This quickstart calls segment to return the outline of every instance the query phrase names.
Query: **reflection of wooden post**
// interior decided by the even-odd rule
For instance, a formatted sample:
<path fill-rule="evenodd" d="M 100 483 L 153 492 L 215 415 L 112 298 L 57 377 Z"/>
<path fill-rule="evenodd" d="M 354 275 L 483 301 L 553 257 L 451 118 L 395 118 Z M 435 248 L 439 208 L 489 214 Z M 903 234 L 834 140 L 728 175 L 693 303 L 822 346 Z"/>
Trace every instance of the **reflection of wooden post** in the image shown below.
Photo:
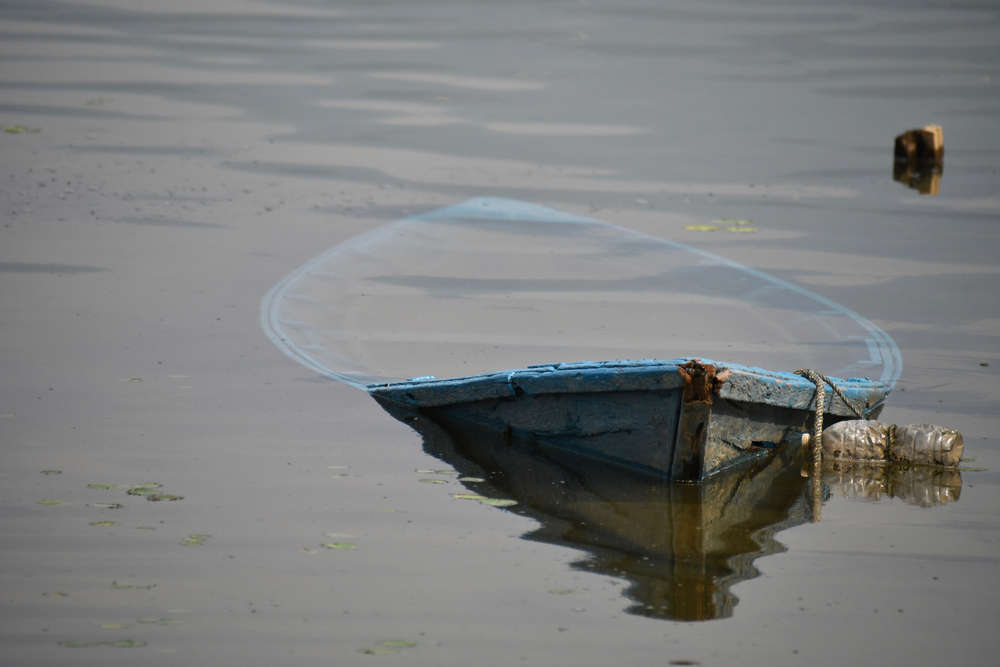
<path fill-rule="evenodd" d="M 941 175 L 943 171 L 943 131 L 941 126 L 930 125 L 923 128 L 909 130 L 895 138 L 893 180 L 906 183 L 910 187 L 916 189 L 922 194 L 939 195 Z"/>

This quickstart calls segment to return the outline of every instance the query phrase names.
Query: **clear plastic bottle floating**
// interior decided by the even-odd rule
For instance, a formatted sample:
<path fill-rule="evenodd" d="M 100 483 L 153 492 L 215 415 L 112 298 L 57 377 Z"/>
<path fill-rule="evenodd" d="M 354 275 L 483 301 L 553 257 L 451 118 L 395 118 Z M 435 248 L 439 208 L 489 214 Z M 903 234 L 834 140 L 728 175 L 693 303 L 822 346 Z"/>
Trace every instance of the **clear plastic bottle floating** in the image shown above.
<path fill-rule="evenodd" d="M 929 424 L 919 424 L 900 427 L 869 420 L 840 421 L 823 431 L 821 444 L 823 460 L 889 461 L 952 467 L 959 465 L 963 451 L 963 440 L 961 432 Z M 803 445 L 808 446 L 814 438 L 808 434 L 803 434 Z"/>

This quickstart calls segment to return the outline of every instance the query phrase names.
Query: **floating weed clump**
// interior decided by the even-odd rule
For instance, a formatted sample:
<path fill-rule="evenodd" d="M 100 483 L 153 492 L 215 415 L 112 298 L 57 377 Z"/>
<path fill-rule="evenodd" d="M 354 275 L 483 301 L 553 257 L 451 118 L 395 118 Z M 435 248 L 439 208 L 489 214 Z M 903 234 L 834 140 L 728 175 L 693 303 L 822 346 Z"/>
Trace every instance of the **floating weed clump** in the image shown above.
<path fill-rule="evenodd" d="M 99 489 L 116 489 L 117 487 L 116 485 L 104 484 L 88 484 L 86 488 Z"/>
<path fill-rule="evenodd" d="M 184 497 L 182 496 L 167 494 L 154 493 L 145 496 L 146 500 L 155 502 L 160 501 L 175 501 L 184 499 Z"/>
<path fill-rule="evenodd" d="M 169 625 L 177 625 L 179 622 L 171 618 L 142 618 L 137 620 L 137 622 L 142 624 Z"/>
<path fill-rule="evenodd" d="M 548 593 L 556 595 L 564 595 L 573 594 L 577 592 L 575 589 L 549 589 Z"/>
<path fill-rule="evenodd" d="M 457 481 L 464 482 L 475 483 L 484 482 L 485 480 L 484 478 L 472 477 L 460 477 Z"/>
<path fill-rule="evenodd" d="M 131 487 L 127 490 L 128 495 L 146 495 L 156 493 L 156 489 L 162 488 L 162 484 L 156 483 L 144 483 L 146 484 L 132 485 L 128 485 Z"/>
<path fill-rule="evenodd" d="M 37 504 L 50 506 L 67 504 L 63 501 L 57 500 L 41 500 L 36 502 Z"/>
<path fill-rule="evenodd" d="M 699 224 L 685 225 L 683 229 L 691 231 L 722 231 L 744 233 L 752 233 L 758 230 L 753 226 L 753 220 L 743 219 L 729 219 L 722 218 L 713 220 L 713 224 L 709 225 L 703 224 Z"/>
<path fill-rule="evenodd" d="M 446 480 L 427 478 L 423 478 L 418 480 L 419 482 L 433 484 L 443 484 L 447 483 Z"/>
<path fill-rule="evenodd" d="M 156 586 L 156 584 L 123 584 L 113 581 L 109 588 L 117 590 L 150 590 Z"/>
<path fill-rule="evenodd" d="M 452 469 L 441 470 L 423 469 L 418 469 L 414 471 L 419 474 L 427 474 L 450 475 L 457 475 L 461 474 L 457 471 Z"/>
<path fill-rule="evenodd" d="M 127 629 L 129 626 L 125 624 L 121 623 L 95 623 L 96 626 L 105 629 Z"/>
<path fill-rule="evenodd" d="M 62 474 L 62 470 L 44 470 L 40 473 L 47 475 L 55 475 Z"/>
<path fill-rule="evenodd" d="M 420 642 L 407 640 L 391 639 L 378 641 L 375 648 L 368 648 L 360 649 L 359 653 L 372 655 L 381 654 L 390 654 L 399 653 L 401 649 L 411 648 L 423 645 L 432 645 L 425 642 Z"/>
<path fill-rule="evenodd" d="M 148 642 L 142 641 L 137 641 L 129 639 L 113 641 L 82 642 L 70 641 L 60 641 L 57 645 L 68 648 L 88 648 L 100 646 L 108 646 L 118 648 L 133 648 L 146 646 Z"/>
<path fill-rule="evenodd" d="M 323 543 L 319 546 L 329 549 L 342 550 L 354 550 L 358 548 L 354 543 L 346 542 L 336 542 L 334 543 Z"/>
<path fill-rule="evenodd" d="M 145 497 L 149 501 L 174 501 L 183 499 L 183 496 L 162 493 L 158 490 L 164 485 L 157 483 L 145 483 L 138 485 L 131 485 L 127 492 L 129 495 Z"/>
<path fill-rule="evenodd" d="M 196 535 L 191 535 L 183 539 L 180 543 L 181 545 L 190 546 L 199 546 L 203 544 L 207 539 L 211 538 L 211 535 L 203 534 Z"/>
<path fill-rule="evenodd" d="M 30 128 L 26 126 L 22 125 L 8 125 L 3 128 L 5 133 L 18 134 L 35 133 L 39 133 L 41 129 Z"/>
<path fill-rule="evenodd" d="M 102 509 L 119 509 L 125 506 L 118 503 L 90 503 L 89 506 Z"/>
<path fill-rule="evenodd" d="M 121 525 L 117 522 L 113 521 L 94 521 L 89 523 L 91 526 L 95 526 L 108 527 Z"/>

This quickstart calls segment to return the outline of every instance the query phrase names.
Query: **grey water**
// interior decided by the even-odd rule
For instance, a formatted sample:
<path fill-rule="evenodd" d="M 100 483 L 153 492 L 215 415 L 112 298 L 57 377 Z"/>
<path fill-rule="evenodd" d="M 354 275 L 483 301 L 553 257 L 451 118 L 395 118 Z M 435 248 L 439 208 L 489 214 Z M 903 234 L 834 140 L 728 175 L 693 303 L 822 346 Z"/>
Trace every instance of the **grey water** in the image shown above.
<path fill-rule="evenodd" d="M 0 504 L 0 642 L 4 664 L 370 664 L 841 664 L 861 658 L 886 664 L 986 663 L 995 652 L 1000 485 L 997 435 L 1000 357 L 1000 44 L 994 3 L 874 2 L 433 1 L 401 2 L 194 0 L 0 1 Z M 288 359 L 261 328 L 261 300 L 285 277 L 334 246 L 407 217 L 481 196 L 517 199 L 687 244 L 800 286 L 874 322 L 896 341 L 904 364 L 881 419 L 898 424 L 931 422 L 963 431 L 967 461 L 953 474 L 917 478 L 895 471 L 827 470 L 821 508 L 809 507 L 795 459 L 692 492 L 527 457 L 492 463 L 461 434 L 413 430 L 358 390 Z M 941 125 L 946 153 L 935 195 L 894 179 L 893 139 L 907 129 Z M 548 314 L 538 327 L 547 336 L 588 336 L 588 317 Z M 432 340 L 421 353 L 460 368 L 468 350 Z M 699 325 L 716 348 L 726 332 L 704 321 L 688 323 L 696 347 Z M 458 496 L 476 494 L 519 502 L 505 507 Z M 525 352 L 513 339 L 504 358 Z"/>

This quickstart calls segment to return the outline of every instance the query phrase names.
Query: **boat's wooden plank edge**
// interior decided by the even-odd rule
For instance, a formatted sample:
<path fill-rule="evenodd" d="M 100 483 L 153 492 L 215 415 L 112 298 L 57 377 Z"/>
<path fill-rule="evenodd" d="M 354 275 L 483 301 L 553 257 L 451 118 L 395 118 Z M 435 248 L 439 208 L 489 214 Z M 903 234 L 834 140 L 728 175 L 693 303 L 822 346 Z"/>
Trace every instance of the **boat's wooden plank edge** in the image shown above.
<path fill-rule="evenodd" d="M 754 403 L 810 411 L 815 410 L 815 399 L 816 387 L 811 381 L 791 373 L 774 372 L 754 368 L 720 364 L 717 368 L 717 377 L 722 376 L 727 370 L 731 373 L 726 375 L 718 393 L 720 397 L 747 403 Z M 875 382 L 864 379 L 842 380 L 831 378 L 854 405 L 866 413 L 881 404 L 889 394 L 889 388 Z M 853 412 L 829 387 L 826 392 L 826 399 L 824 412 L 842 416 L 854 416 Z"/>
<path fill-rule="evenodd" d="M 717 396 L 733 400 L 804 410 L 814 409 L 815 386 L 809 381 L 795 374 L 695 359 L 673 359 L 668 361 L 654 360 L 591 362 L 545 365 L 453 379 L 419 379 L 383 385 L 371 385 L 366 388 L 372 395 L 417 407 L 431 407 L 511 396 L 520 392 L 535 394 L 662 390 L 684 387 L 685 375 L 677 367 L 693 361 L 716 367 Z M 853 379 L 836 382 L 852 402 L 863 408 L 869 409 L 882 403 L 890 389 L 868 379 Z M 832 391 L 827 391 L 826 412 L 845 416 L 854 414 Z"/>

